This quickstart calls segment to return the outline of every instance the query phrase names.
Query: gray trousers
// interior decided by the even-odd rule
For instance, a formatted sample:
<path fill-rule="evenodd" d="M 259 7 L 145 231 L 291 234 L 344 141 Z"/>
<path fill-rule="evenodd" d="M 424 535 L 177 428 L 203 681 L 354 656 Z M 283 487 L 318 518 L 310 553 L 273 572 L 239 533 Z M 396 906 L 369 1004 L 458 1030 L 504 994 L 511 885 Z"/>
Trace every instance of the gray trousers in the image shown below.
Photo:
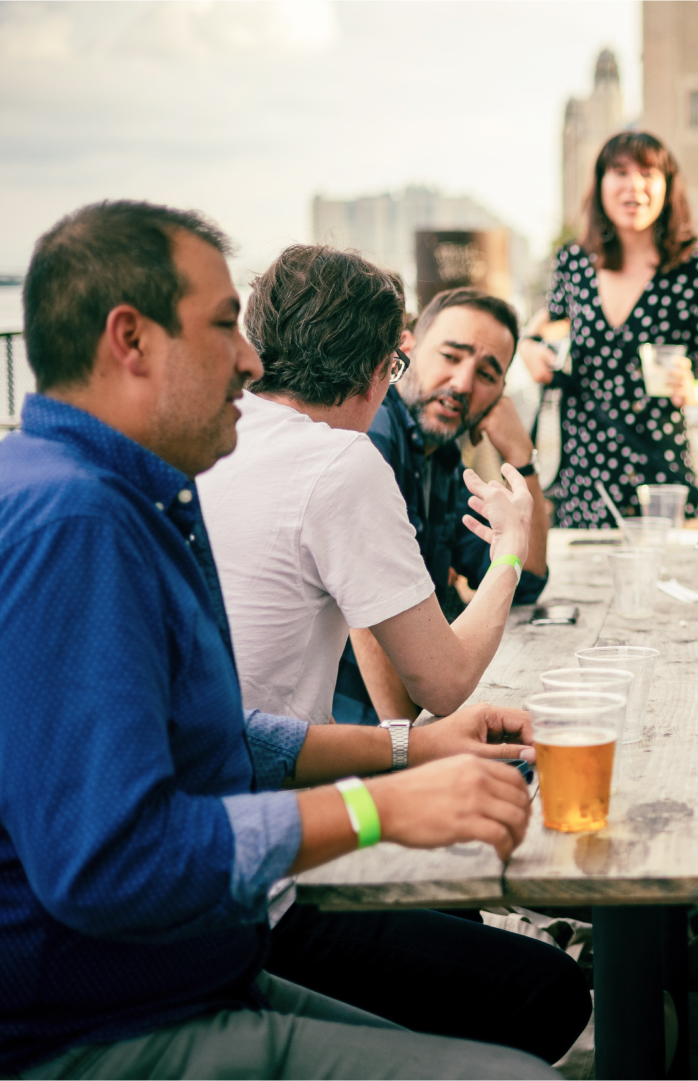
<path fill-rule="evenodd" d="M 272 1008 L 264 1011 L 224 1011 L 117 1043 L 76 1048 L 22 1074 L 23 1079 L 153 1079 L 284 1079 L 492 1079 L 496 1080 L 560 1078 L 559 1074 L 545 1063 L 525 1053 L 498 1046 L 411 1032 L 383 1019 L 262 972 L 258 981 Z"/>

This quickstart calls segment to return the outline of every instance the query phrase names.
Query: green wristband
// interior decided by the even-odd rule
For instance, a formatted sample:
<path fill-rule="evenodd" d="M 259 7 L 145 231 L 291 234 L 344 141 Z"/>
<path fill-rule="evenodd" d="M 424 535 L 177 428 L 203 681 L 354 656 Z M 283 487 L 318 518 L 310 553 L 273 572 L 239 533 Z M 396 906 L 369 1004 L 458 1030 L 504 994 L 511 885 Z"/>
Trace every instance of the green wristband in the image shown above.
<path fill-rule="evenodd" d="M 374 845 L 380 841 L 381 835 L 380 821 L 374 801 L 364 783 L 357 777 L 351 777 L 336 782 L 335 787 L 340 791 L 345 803 L 352 827 L 357 835 L 357 845 L 359 849 Z"/>
<path fill-rule="evenodd" d="M 521 560 L 514 554 L 511 554 L 499 557 L 490 564 L 490 569 L 500 565 L 511 565 L 515 570 L 517 577 L 517 582 L 520 581 L 522 570 Z"/>

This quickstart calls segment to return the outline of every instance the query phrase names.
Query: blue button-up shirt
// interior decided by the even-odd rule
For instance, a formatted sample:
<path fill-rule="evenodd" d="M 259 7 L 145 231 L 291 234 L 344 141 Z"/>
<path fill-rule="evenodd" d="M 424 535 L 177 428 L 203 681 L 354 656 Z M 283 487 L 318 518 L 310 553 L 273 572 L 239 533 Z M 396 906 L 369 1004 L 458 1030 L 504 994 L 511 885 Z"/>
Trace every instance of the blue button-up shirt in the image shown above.
<path fill-rule="evenodd" d="M 194 484 L 155 455 L 81 410 L 36 394 L 25 405 L 22 430 L 0 442 L 0 937 L 3 971 L 0 983 L 0 1073 L 14 1072 L 72 1045 L 127 1038 L 202 1012 L 254 1002 L 252 984 L 267 949 L 266 890 L 291 866 L 301 840 L 296 794 L 273 791 L 292 768 L 308 729 L 304 722 L 243 713 L 227 624 Z"/>
<path fill-rule="evenodd" d="M 454 440 L 436 449 L 427 460 L 421 431 L 395 387 L 391 385 L 368 433 L 373 443 L 393 469 L 398 485 L 405 500 L 409 519 L 415 529 L 420 549 L 435 586 L 436 596 L 445 608 L 447 601 L 449 569 L 453 568 L 467 579 L 471 588 L 476 589 L 490 568 L 489 545 L 474 534 L 461 521 L 466 512 L 483 521 L 467 504 L 471 494 L 463 483 L 460 450 Z M 377 724 L 378 720 L 349 641 L 340 662 L 332 713 L 338 721 Z M 544 588 L 547 578 L 523 571 L 513 599 L 514 604 L 534 603 Z M 428 466 L 431 472 L 428 507 L 425 492 L 425 473 Z"/>

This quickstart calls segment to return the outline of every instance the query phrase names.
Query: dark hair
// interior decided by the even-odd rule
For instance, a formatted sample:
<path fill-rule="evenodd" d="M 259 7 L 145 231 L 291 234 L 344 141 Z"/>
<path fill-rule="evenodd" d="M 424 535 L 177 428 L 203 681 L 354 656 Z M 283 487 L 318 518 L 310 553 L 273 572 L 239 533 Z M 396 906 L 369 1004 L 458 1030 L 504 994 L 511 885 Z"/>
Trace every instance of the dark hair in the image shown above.
<path fill-rule="evenodd" d="M 517 347 L 519 332 L 518 318 L 514 308 L 502 299 L 469 287 L 459 287 L 436 294 L 420 314 L 416 324 L 414 333 L 417 341 L 421 339 L 440 313 L 448 308 L 457 307 L 469 307 L 488 314 L 511 332 L 515 352 Z"/>
<path fill-rule="evenodd" d="M 604 174 L 623 156 L 629 157 L 644 167 L 656 167 L 663 173 L 666 183 L 666 193 L 663 209 L 654 225 L 654 241 L 660 260 L 660 269 L 665 271 L 677 266 L 689 256 L 695 244 L 690 211 L 682 178 L 676 160 L 662 142 L 648 133 L 631 131 L 620 133 L 609 140 L 600 151 L 595 164 L 593 181 L 585 202 L 585 227 L 579 242 L 588 254 L 597 256 L 603 269 L 620 270 L 623 265 L 623 250 L 615 228 L 603 209 L 601 190 Z"/>
<path fill-rule="evenodd" d="M 405 320 L 404 291 L 396 275 L 381 270 L 354 251 L 339 251 L 326 246 L 295 245 L 285 249 L 266 272 L 255 279 L 245 314 L 245 327 L 264 364 L 264 375 L 250 388 L 256 391 L 282 392 L 310 405 L 340 405 L 349 397 L 366 392 L 378 367 L 387 360 L 399 344 Z"/>
<path fill-rule="evenodd" d="M 23 294 L 27 356 L 41 392 L 56 386 L 88 382 L 94 364 L 96 352 L 110 310 L 122 303 L 131 304 L 145 316 L 162 326 L 172 337 L 181 331 L 176 307 L 189 286 L 176 269 L 172 255 L 173 234 L 182 229 L 194 234 L 225 255 L 232 249 L 225 235 L 201 214 L 142 202 L 124 200 L 87 205 L 63 218 L 37 241 L 24 285 Z"/>

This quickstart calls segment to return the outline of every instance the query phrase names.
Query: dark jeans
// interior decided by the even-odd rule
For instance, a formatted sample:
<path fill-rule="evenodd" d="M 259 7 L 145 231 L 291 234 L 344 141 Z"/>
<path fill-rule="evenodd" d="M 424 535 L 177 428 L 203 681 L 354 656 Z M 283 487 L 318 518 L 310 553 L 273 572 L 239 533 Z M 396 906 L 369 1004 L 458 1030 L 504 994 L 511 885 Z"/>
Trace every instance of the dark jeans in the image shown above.
<path fill-rule="evenodd" d="M 415 1031 L 505 1045 L 529 1052 L 551 1063 L 560 1058 L 583 1030 L 591 1014 L 591 1000 L 582 971 L 562 950 L 526 937 L 430 910 L 330 913 L 295 904 L 274 929 L 272 951 L 264 969 L 280 977 L 388 1019 Z"/>

